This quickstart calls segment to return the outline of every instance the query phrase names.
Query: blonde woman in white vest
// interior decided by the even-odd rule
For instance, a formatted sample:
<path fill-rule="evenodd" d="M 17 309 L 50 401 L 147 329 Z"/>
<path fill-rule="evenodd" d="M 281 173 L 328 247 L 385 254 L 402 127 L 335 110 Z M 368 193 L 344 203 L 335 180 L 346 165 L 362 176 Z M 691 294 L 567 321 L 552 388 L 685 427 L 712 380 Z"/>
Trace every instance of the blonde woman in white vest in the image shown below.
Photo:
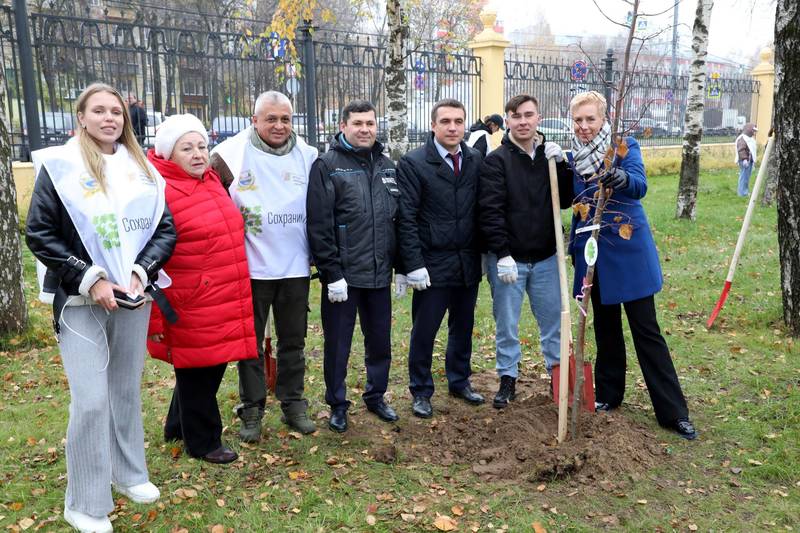
<path fill-rule="evenodd" d="M 85 89 L 77 101 L 78 135 L 64 145 L 34 152 L 34 162 L 38 173 L 27 221 L 26 241 L 33 254 L 47 269 L 42 293 L 53 295 L 54 325 L 71 396 L 66 448 L 67 474 L 64 519 L 78 531 L 112 532 L 108 515 L 115 509 L 111 489 L 137 503 L 152 503 L 160 497 L 158 488 L 150 482 L 145 461 L 140 394 L 140 384 L 144 361 L 146 334 L 151 305 L 144 293 L 174 249 L 176 238 L 172 218 L 165 206 L 163 180 L 144 157 L 132 130 L 128 109 L 117 89 L 96 82 Z"/>

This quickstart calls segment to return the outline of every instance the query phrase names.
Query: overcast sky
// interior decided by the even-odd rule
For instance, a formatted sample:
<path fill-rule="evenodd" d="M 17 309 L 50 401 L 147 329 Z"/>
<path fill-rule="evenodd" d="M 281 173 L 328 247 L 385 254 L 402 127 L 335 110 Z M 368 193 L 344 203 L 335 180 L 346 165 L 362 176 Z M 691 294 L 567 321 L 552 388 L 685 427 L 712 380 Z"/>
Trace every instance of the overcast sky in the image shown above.
<path fill-rule="evenodd" d="M 774 26 L 775 0 L 715 0 L 710 27 L 709 54 L 746 64 L 763 47 L 772 41 Z M 618 34 L 622 30 L 604 18 L 592 0 L 560 0 L 553 2 L 546 0 L 490 0 L 490 7 L 496 10 L 507 34 L 511 31 L 529 26 L 540 13 L 548 20 L 552 32 L 557 35 Z M 691 32 L 697 0 L 680 0 L 679 5 L 679 29 L 681 49 L 688 50 L 691 44 Z M 658 28 L 671 26 L 673 18 L 671 7 L 675 0 L 642 0 L 640 11 L 653 13 L 668 10 L 665 14 L 648 21 L 648 28 Z M 623 20 L 630 7 L 621 0 L 595 0 L 605 13 L 617 20 Z"/>

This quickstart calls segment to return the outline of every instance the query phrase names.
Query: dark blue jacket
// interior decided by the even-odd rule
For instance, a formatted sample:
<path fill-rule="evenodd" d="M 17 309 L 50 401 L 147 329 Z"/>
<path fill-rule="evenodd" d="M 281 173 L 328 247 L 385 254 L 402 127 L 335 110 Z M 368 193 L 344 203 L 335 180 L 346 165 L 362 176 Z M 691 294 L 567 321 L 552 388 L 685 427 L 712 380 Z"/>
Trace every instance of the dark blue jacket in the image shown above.
<path fill-rule="evenodd" d="M 647 181 L 640 148 L 633 138 L 627 137 L 628 153 L 619 166 L 627 172 L 629 181 L 626 189 L 613 192 L 604 212 L 598 240 L 598 257 L 595 269 L 595 278 L 599 278 L 601 302 L 606 305 L 626 302 L 650 296 L 662 289 L 662 275 L 657 251 L 641 201 L 647 191 Z M 573 215 L 571 227 L 569 252 L 574 257 L 575 275 L 573 291 L 574 295 L 579 295 L 586 270 L 584 246 L 592 232 L 576 233 L 576 229 L 591 225 L 595 207 L 591 207 L 587 220 L 583 222 L 578 214 Z M 594 204 L 593 196 L 598 189 L 596 180 L 588 184 L 580 175 L 575 175 L 573 184 L 577 202 Z M 623 223 L 633 226 L 632 237 L 628 241 L 620 236 L 620 227 Z"/>
<path fill-rule="evenodd" d="M 398 231 L 398 243 L 400 260 L 407 272 L 424 267 L 428 270 L 432 287 L 460 287 L 478 284 L 481 278 L 480 251 L 478 242 L 477 193 L 481 159 L 481 153 L 461 142 L 462 158 L 458 177 L 439 153 L 430 134 L 425 145 L 412 150 L 401 158 L 398 164 L 398 185 L 401 192 Z"/>
<path fill-rule="evenodd" d="M 382 154 L 383 146 L 376 142 L 371 149 L 354 149 L 344 139 L 342 133 L 338 133 L 332 141 L 329 150 L 315 161 L 310 171 L 307 199 L 307 231 L 310 249 L 323 283 L 332 283 L 344 278 L 349 286 L 361 288 L 385 288 L 391 285 L 396 243 L 395 228 L 400 191 L 397 187 L 394 164 Z"/>

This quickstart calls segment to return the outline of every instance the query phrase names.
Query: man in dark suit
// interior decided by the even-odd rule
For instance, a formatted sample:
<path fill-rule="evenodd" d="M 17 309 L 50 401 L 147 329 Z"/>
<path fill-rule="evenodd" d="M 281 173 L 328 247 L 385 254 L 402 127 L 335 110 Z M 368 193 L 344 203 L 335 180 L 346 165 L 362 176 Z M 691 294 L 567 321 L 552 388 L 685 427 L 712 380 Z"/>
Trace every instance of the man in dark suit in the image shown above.
<path fill-rule="evenodd" d="M 398 165 L 398 184 L 400 191 L 400 212 L 398 228 L 399 262 L 403 266 L 407 276 L 396 275 L 397 292 L 401 296 L 405 291 L 404 283 L 414 289 L 412 304 L 412 327 L 409 355 L 409 388 L 413 398 L 412 411 L 415 416 L 426 418 L 432 416 L 431 396 L 435 390 L 431 370 L 434 341 L 446 311 L 448 315 L 448 341 L 445 357 L 445 366 L 450 394 L 476 405 L 482 404 L 485 398 L 472 390 L 469 380 L 474 313 L 481 276 L 480 253 L 477 238 L 477 192 L 481 154 L 463 141 L 466 115 L 463 103 L 452 99 L 444 99 L 435 104 L 432 111 L 432 131 L 425 145 L 410 152 L 401 158 Z"/>

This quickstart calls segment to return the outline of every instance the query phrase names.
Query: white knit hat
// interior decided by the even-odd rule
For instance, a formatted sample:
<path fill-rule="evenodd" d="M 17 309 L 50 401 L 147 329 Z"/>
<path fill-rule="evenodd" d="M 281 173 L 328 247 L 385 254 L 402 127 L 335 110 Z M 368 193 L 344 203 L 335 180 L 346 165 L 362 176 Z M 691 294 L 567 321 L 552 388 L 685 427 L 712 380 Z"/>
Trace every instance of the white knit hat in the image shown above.
<path fill-rule="evenodd" d="M 172 115 L 165 119 L 156 131 L 154 145 L 156 155 L 169 160 L 175 144 L 180 137 L 189 132 L 198 132 L 202 137 L 206 144 L 208 144 L 208 135 L 204 125 L 198 118 L 191 114 L 184 114 L 180 115 Z"/>

